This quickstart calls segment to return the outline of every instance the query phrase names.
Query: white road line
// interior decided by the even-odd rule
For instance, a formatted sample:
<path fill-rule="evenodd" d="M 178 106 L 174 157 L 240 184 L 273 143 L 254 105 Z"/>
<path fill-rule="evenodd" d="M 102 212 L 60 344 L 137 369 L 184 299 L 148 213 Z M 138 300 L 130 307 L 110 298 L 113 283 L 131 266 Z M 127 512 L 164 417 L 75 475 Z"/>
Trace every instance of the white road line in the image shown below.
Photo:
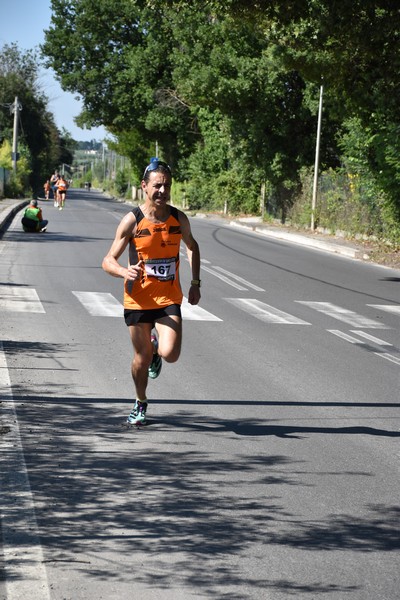
<path fill-rule="evenodd" d="M 368 304 L 367 306 L 371 307 L 387 312 L 400 315 L 400 305 L 380 305 Z"/>
<path fill-rule="evenodd" d="M 396 364 L 400 365 L 400 357 L 397 357 L 387 353 L 382 353 L 376 352 L 375 354 L 380 357 L 385 359 Z"/>
<path fill-rule="evenodd" d="M 238 298 L 225 298 L 225 300 L 254 317 L 266 323 L 299 325 L 311 325 L 309 323 L 262 302 L 256 299 Z"/>
<path fill-rule="evenodd" d="M 0 285 L 0 310 L 10 312 L 46 313 L 46 312 L 41 302 L 35 289 L 21 286 L 16 286 Z"/>
<path fill-rule="evenodd" d="M 264 289 L 256 285 L 251 283 L 237 275 L 230 272 L 218 266 L 215 266 L 214 269 L 221 272 L 238 281 L 249 288 L 253 289 L 256 291 L 265 291 Z"/>
<path fill-rule="evenodd" d="M 209 312 L 200 306 L 196 305 L 194 306 L 189 304 L 187 298 L 184 296 L 183 301 L 181 308 L 182 314 L 182 318 L 186 320 L 209 321 L 223 321 L 219 317 Z"/>
<path fill-rule="evenodd" d="M 180 249 L 180 255 L 181 259 L 186 261 L 189 262 L 189 260 L 187 256 L 187 251 L 186 253 L 185 247 L 181 246 Z M 211 264 L 209 260 L 206 259 L 201 257 L 201 265 L 206 264 Z"/>
<path fill-rule="evenodd" d="M 214 271 L 214 269 L 202 265 L 201 270 L 209 273 L 235 288 L 240 291 L 245 291 L 248 289 L 236 283 L 227 277 L 226 276 Z"/>
<path fill-rule="evenodd" d="M 201 269 L 209 273 L 235 288 L 241 291 L 245 291 L 249 288 L 253 289 L 256 291 L 265 291 L 264 289 L 258 286 L 223 268 L 219 266 L 209 267 L 205 266 L 205 264 L 211 264 L 209 260 L 201 259 Z M 232 279 L 237 281 L 247 287 L 242 287 L 242 285 L 236 284 Z M 186 254 L 181 250 L 181 255 L 187 259 Z"/>
<path fill-rule="evenodd" d="M 338 330 L 327 330 L 328 332 L 333 334 L 344 340 L 349 342 L 353 344 L 361 345 L 365 345 L 365 343 L 357 338 L 356 338 Z"/>
<path fill-rule="evenodd" d="M 2 436 L 1 468 L 0 473 L 1 495 L 1 525 L 5 571 L 6 600 L 21 600 L 25 598 L 32 600 L 50 600 L 50 595 L 46 571 L 43 565 L 44 559 L 38 529 L 34 506 L 21 440 L 8 369 L 3 345 L 0 341 L 0 383 L 3 399 L 1 405 L 2 424 L 10 427 L 10 431 Z"/>
<path fill-rule="evenodd" d="M 348 342 L 352 344 L 359 345 L 365 345 L 364 342 L 339 330 L 326 330 L 329 332 Z M 374 352 L 375 355 L 394 363 L 400 365 L 400 357 L 392 355 L 388 353 Z M 372 336 L 368 336 L 368 334 L 363 334 L 363 332 L 353 331 L 358 335 L 364 337 L 370 341 L 372 341 L 381 345 L 387 345 L 391 346 L 392 345 Z"/>
<path fill-rule="evenodd" d="M 115 317 L 122 318 L 124 311 L 123 306 L 111 293 L 95 292 L 73 291 L 74 294 L 91 316 Z M 209 321 L 221 321 L 223 320 L 199 306 L 193 306 L 188 303 L 187 298 L 183 298 L 182 309 L 182 317 L 186 320 Z"/>
<path fill-rule="evenodd" d="M 392 346 L 392 344 L 383 340 L 380 339 L 365 332 L 356 330 L 351 330 L 351 333 L 353 333 L 371 342 L 381 346 Z"/>
<path fill-rule="evenodd" d="M 88 312 L 93 316 L 116 317 L 123 317 L 123 306 L 111 293 L 95 292 L 72 291 L 73 295 L 74 294 Z"/>
<path fill-rule="evenodd" d="M 297 302 L 340 321 L 348 324 L 353 327 L 357 327 L 367 329 L 389 329 L 389 327 L 377 321 L 368 318 L 351 311 L 328 302 L 319 302 L 297 301 Z"/>

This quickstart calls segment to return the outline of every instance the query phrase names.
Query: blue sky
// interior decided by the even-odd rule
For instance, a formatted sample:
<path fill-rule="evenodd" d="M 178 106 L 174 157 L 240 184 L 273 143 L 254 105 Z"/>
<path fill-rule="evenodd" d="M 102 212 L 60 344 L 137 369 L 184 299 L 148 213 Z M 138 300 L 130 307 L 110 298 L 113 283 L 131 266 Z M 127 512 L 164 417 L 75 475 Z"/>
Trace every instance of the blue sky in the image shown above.
<path fill-rule="evenodd" d="M 44 34 L 43 30 L 49 28 L 51 16 L 50 0 L 0 0 L 0 47 L 15 42 L 21 50 L 33 49 L 44 41 Z M 39 81 L 45 94 L 49 99 L 49 110 L 53 113 L 57 127 L 61 130 L 64 127 L 76 141 L 85 141 L 95 139 L 100 142 L 107 135 L 103 128 L 88 130 L 81 129 L 75 125 L 73 118 L 78 115 L 81 109 L 81 104 L 72 94 L 62 91 L 60 84 L 56 81 L 53 71 L 42 69 Z"/>

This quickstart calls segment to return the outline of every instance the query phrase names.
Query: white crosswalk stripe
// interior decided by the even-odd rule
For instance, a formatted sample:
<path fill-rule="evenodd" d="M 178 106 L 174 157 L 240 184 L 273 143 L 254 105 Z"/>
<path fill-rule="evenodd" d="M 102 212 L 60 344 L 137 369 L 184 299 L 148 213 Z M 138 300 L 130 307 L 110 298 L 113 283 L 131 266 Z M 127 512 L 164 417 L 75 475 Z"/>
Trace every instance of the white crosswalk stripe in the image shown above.
<path fill-rule="evenodd" d="M 10 312 L 44 313 L 46 312 L 35 289 L 21 286 L 16 286 L 0 285 L 0 310 Z"/>
<path fill-rule="evenodd" d="M 311 323 L 254 298 L 225 298 L 225 300 L 240 310 L 261 321 L 272 324 L 311 325 Z M 36 313 L 46 313 L 36 290 L 30 287 L 6 285 L 0 285 L 0 311 Z M 94 316 L 123 318 L 123 305 L 111 293 L 101 292 L 73 291 L 72 293 L 79 301 L 88 313 Z M 328 302 L 294 301 L 342 322 L 361 329 L 391 329 L 387 325 Z M 193 306 L 188 303 L 187 298 L 184 297 L 182 305 L 182 316 L 185 320 L 222 322 L 222 318 L 208 311 L 201 306 Z M 350 332 L 378 346 L 393 346 L 387 342 L 362 331 L 353 330 Z M 400 314 L 400 305 L 366 305 L 393 314 Z M 248 286 L 260 291 L 262 289 L 223 269 L 218 268 L 223 278 L 222 272 Z M 328 329 L 328 331 L 353 343 L 363 344 L 363 342 L 347 334 Z"/>
<path fill-rule="evenodd" d="M 380 310 L 394 314 L 399 315 L 400 315 L 400 305 L 380 305 L 368 304 L 367 306 Z"/>
<path fill-rule="evenodd" d="M 183 301 L 181 308 L 182 314 L 182 318 L 186 320 L 209 321 L 221 321 L 223 320 L 209 312 L 200 306 L 194 306 L 189 304 L 187 298 L 184 296 Z"/>
<path fill-rule="evenodd" d="M 109 293 L 95 292 L 73 291 L 73 293 L 89 313 L 93 316 L 116 317 L 123 317 L 123 306 L 113 295 Z"/>
<path fill-rule="evenodd" d="M 328 302 L 295 301 L 297 302 L 342 322 L 346 323 L 353 327 L 357 327 L 365 329 L 388 329 L 389 327 L 379 322 Z"/>
<path fill-rule="evenodd" d="M 360 329 L 391 329 L 390 327 L 379 322 L 328 302 L 294 301 L 335 319 L 355 327 L 348 333 L 333 329 L 327 329 L 328 332 L 356 346 L 366 347 L 366 343 L 380 347 L 394 347 L 389 343 Z M 310 323 L 270 305 L 253 298 L 224 298 L 224 300 L 240 310 L 266 324 L 295 325 L 312 325 Z M 0 312 L 8 312 L 44 313 L 46 312 L 35 289 L 22 286 L 0 285 Z M 72 293 L 90 315 L 96 317 L 102 317 L 123 318 L 124 311 L 123 304 L 116 299 L 111 293 L 102 292 L 72 291 Z M 182 316 L 184 320 L 222 322 L 223 319 L 200 306 L 191 306 L 185 296 L 182 303 Z M 392 305 L 366 305 L 373 308 L 385 311 L 395 315 L 400 314 L 400 306 Z M 387 353 L 378 351 L 373 354 L 400 366 L 400 357 Z M 240 278 L 235 279 L 257 289 L 257 286 L 253 286 Z M 233 277 L 230 272 L 226 271 L 227 275 Z M 237 283 L 231 282 L 236 288 Z M 226 272 L 221 268 L 221 273 Z"/>
<path fill-rule="evenodd" d="M 85 308 L 92 316 L 115 317 L 123 317 L 124 310 L 122 305 L 111 293 L 93 292 L 75 291 L 72 292 Z M 184 298 L 182 305 L 182 317 L 186 320 L 209 321 L 220 321 L 223 320 L 199 306 L 193 306 L 188 303 L 187 298 Z"/>
<path fill-rule="evenodd" d="M 269 323 L 280 324 L 311 325 L 309 323 L 260 301 L 256 299 L 240 298 L 225 298 L 225 300 L 254 317 L 264 322 Z"/>

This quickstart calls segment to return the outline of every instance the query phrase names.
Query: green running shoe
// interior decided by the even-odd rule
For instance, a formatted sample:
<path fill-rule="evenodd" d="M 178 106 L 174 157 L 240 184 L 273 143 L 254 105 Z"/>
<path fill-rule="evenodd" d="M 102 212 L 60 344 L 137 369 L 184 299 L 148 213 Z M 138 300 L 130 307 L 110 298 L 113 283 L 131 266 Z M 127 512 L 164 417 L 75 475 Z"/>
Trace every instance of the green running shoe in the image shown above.
<path fill-rule="evenodd" d="M 152 361 L 148 369 L 148 375 L 151 379 L 155 379 L 159 376 L 162 366 L 162 360 L 157 352 L 158 346 L 158 341 L 156 335 L 152 333 L 151 337 L 151 341 L 154 347 L 155 351 Z"/>
<path fill-rule="evenodd" d="M 147 402 L 142 402 L 136 401 L 134 406 L 132 410 L 127 419 L 127 423 L 131 425 L 144 424 L 146 421 Z"/>
<path fill-rule="evenodd" d="M 155 379 L 159 376 L 162 366 L 162 360 L 158 353 L 154 353 L 156 354 L 153 354 L 153 358 L 151 363 L 148 369 L 148 375 L 151 379 Z"/>

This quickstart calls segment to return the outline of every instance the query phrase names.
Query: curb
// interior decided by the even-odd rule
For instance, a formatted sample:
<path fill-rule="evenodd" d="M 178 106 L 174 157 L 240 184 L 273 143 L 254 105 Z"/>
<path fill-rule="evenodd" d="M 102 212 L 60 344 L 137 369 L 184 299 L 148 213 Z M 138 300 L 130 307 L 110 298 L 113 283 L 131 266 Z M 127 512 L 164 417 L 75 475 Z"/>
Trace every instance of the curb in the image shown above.
<path fill-rule="evenodd" d="M 362 253 L 359 249 L 338 244 L 334 244 L 320 240 L 316 240 L 294 233 L 287 233 L 283 231 L 275 231 L 261 226 L 246 224 L 235 221 L 230 221 L 230 226 L 241 227 L 246 229 L 250 229 L 255 232 L 275 239 L 279 239 L 304 246 L 306 246 L 332 253 L 340 254 L 349 258 L 368 260 L 368 255 Z"/>
<path fill-rule="evenodd" d="M 8 207 L 4 208 L 0 213 L 0 236 L 3 234 L 9 223 L 15 216 L 18 212 L 30 203 L 30 200 L 25 200 L 15 203 L 17 204 L 12 204 Z"/>

